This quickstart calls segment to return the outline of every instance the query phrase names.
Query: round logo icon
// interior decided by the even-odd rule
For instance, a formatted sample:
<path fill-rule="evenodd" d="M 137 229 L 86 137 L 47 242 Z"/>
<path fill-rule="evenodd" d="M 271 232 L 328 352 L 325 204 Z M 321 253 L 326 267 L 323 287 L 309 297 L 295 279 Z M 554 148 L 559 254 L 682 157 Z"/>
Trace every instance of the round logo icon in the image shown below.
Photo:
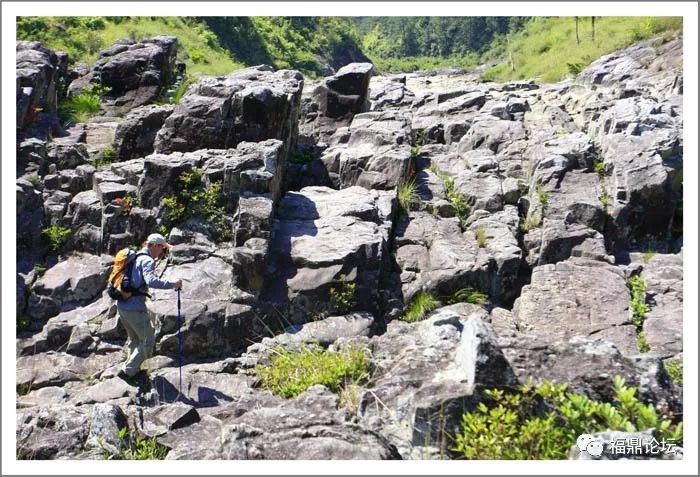
<path fill-rule="evenodd" d="M 589 434 L 583 434 L 578 437 L 577 441 L 577 445 L 580 451 L 582 452 L 586 451 L 588 444 L 594 440 L 593 436 Z"/>
<path fill-rule="evenodd" d="M 595 457 L 599 457 L 602 455 L 603 451 L 603 443 L 600 441 L 595 440 L 590 442 L 589 443 L 586 448 L 586 450 L 590 455 Z"/>

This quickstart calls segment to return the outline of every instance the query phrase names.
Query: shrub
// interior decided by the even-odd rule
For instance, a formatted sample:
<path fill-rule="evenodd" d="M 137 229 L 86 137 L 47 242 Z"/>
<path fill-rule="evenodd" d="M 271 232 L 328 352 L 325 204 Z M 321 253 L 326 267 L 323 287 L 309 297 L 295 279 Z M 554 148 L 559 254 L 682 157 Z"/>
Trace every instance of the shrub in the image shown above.
<path fill-rule="evenodd" d="M 673 382 L 681 386 L 683 385 L 683 368 L 682 363 L 680 359 L 670 359 L 664 363 L 665 368 L 670 377 Z"/>
<path fill-rule="evenodd" d="M 31 175 L 27 177 L 27 179 L 32 185 L 35 189 L 40 189 L 42 185 L 42 182 L 40 178 L 35 174 L 31 174 Z"/>
<path fill-rule="evenodd" d="M 343 314 L 347 313 L 353 309 L 356 304 L 355 300 L 356 284 L 353 282 L 349 281 L 345 275 L 340 275 L 341 283 L 340 288 L 331 287 L 330 292 L 330 297 L 331 307 L 337 312 Z"/>
<path fill-rule="evenodd" d="M 631 295 L 630 308 L 632 313 L 631 322 L 639 329 L 642 327 L 643 323 L 646 318 L 646 314 L 650 311 L 650 307 L 646 303 L 646 296 L 647 284 L 641 276 L 635 275 L 628 280 L 628 285 L 631 291 Z"/>
<path fill-rule="evenodd" d="M 416 190 L 415 178 L 403 182 L 398 186 L 397 195 L 400 207 L 403 211 L 407 212 L 411 209 L 412 205 L 418 203 L 419 199 Z"/>
<path fill-rule="evenodd" d="M 42 234 L 46 236 L 49 240 L 50 244 L 50 251 L 54 252 L 59 251 L 65 242 L 68 237 L 71 233 L 71 229 L 68 227 L 64 227 L 55 225 L 51 225 L 42 229 Z"/>
<path fill-rule="evenodd" d="M 440 305 L 440 302 L 429 292 L 425 290 L 421 290 L 418 294 L 416 294 L 410 304 L 405 311 L 401 319 L 407 322 L 415 322 L 420 321 L 425 318 L 426 315 L 435 309 Z"/>
<path fill-rule="evenodd" d="M 467 303 L 479 305 L 485 305 L 488 300 L 488 295 L 476 290 L 466 287 L 468 288 L 463 288 L 454 293 L 448 300 L 448 304 L 463 303 Z"/>
<path fill-rule="evenodd" d="M 631 432 L 653 428 L 657 430 L 657 437 L 682 441 L 682 423 L 674 425 L 670 419 L 661 420 L 653 404 L 644 404 L 637 399 L 635 387 L 626 387 L 623 379 L 617 375 L 613 380 L 614 404 L 592 400 L 584 395 L 567 392 L 567 385 L 547 381 L 534 387 L 531 380 L 510 395 L 499 389 L 486 390 L 485 394 L 493 403 L 489 406 L 484 402 L 480 403 L 475 411 L 463 414 L 461 431 L 457 436 L 454 450 L 467 459 L 567 459 L 569 450 L 580 434 L 612 430 Z"/>
<path fill-rule="evenodd" d="M 340 352 L 334 352 L 324 349 L 317 345 L 313 345 L 296 351 L 291 351 L 284 348 L 275 349 L 275 354 L 269 365 L 259 365 L 254 369 L 261 386 L 284 398 L 294 398 L 315 384 L 322 384 L 334 392 L 339 392 L 354 383 L 360 384 L 369 378 L 370 368 L 370 361 L 367 350 L 362 348 L 348 348 Z"/>
<path fill-rule="evenodd" d="M 163 221 L 158 230 L 166 230 L 183 222 L 191 217 L 198 216 L 206 218 L 209 223 L 213 225 L 218 239 L 225 240 L 230 237 L 231 231 L 228 226 L 224 207 L 220 203 L 222 199 L 222 182 L 215 182 L 208 186 L 204 183 L 201 169 L 196 168 L 189 172 L 183 172 L 180 176 L 180 188 L 176 194 L 165 197 L 162 202 L 166 212 Z"/>
<path fill-rule="evenodd" d="M 482 227 L 478 227 L 475 232 L 475 237 L 480 248 L 485 248 L 487 244 L 487 237 L 485 229 Z"/>

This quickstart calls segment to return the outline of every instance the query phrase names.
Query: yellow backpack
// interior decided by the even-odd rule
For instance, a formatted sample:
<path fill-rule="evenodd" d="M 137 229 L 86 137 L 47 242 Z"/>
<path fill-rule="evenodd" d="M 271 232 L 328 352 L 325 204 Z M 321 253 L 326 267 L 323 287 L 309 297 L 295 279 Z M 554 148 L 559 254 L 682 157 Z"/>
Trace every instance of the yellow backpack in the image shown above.
<path fill-rule="evenodd" d="M 113 267 L 108 279 L 108 285 L 107 292 L 110 297 L 116 300 L 125 300 L 136 294 L 147 295 L 147 293 L 140 292 L 140 290 L 136 289 L 131 286 L 131 278 L 133 267 L 137 257 L 143 255 L 148 255 L 142 251 L 138 253 L 128 248 L 124 248 L 117 253 L 115 257 Z"/>

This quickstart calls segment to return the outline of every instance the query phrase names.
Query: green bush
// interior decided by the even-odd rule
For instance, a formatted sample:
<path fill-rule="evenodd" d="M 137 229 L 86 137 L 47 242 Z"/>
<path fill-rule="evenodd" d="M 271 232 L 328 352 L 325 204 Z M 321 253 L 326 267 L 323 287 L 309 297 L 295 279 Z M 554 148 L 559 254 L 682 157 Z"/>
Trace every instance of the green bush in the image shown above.
<path fill-rule="evenodd" d="M 485 305 L 488 301 L 488 295 L 472 288 L 468 288 L 463 288 L 454 293 L 448 300 L 448 304 L 463 303 L 467 303 L 479 305 Z"/>
<path fill-rule="evenodd" d="M 426 315 L 435 309 L 440 306 L 440 302 L 429 292 L 425 290 L 422 290 L 415 295 L 410 304 L 406 309 L 401 319 L 402 320 L 408 322 L 415 322 L 420 321 L 426 317 Z"/>
<path fill-rule="evenodd" d="M 569 73 L 574 76 L 578 75 L 586 66 L 585 62 L 578 61 L 574 61 L 572 62 L 567 62 L 567 68 Z"/>
<path fill-rule="evenodd" d="M 541 185 L 538 185 L 536 190 L 538 195 L 538 199 L 541 205 L 542 209 L 542 215 L 545 215 L 549 207 L 550 192 L 546 191 Z"/>
<path fill-rule="evenodd" d="M 43 228 L 41 233 L 46 236 L 49 240 L 50 244 L 50 251 L 54 252 L 59 251 L 71 233 L 71 228 L 54 225 Z"/>
<path fill-rule="evenodd" d="M 334 352 L 324 349 L 317 345 L 313 345 L 296 351 L 291 351 L 284 348 L 275 349 L 275 354 L 269 365 L 259 365 L 254 369 L 261 387 L 285 398 L 294 398 L 315 384 L 322 384 L 334 392 L 340 392 L 350 384 L 359 384 L 368 380 L 370 372 L 370 361 L 367 350 L 359 347 L 346 349 L 340 352 Z"/>
<path fill-rule="evenodd" d="M 403 211 L 407 212 L 411 209 L 412 205 L 419 202 L 419 198 L 417 194 L 417 190 L 415 182 L 415 177 L 411 179 L 401 183 L 398 187 L 397 192 L 398 201 L 400 206 Z"/>
<path fill-rule="evenodd" d="M 670 377 L 673 382 L 681 386 L 683 385 L 683 367 L 681 359 L 670 359 L 664 363 L 665 368 Z"/>
<path fill-rule="evenodd" d="M 162 203 L 165 208 L 165 215 L 159 229 L 166 230 L 178 225 L 192 217 L 198 216 L 206 218 L 208 222 L 214 226 L 216 235 L 219 240 L 227 240 L 232 233 L 226 219 L 225 209 L 222 204 L 222 182 L 215 182 L 207 187 L 204 182 L 201 169 L 196 168 L 189 172 L 183 172 L 180 176 L 180 186 L 176 194 L 163 198 Z"/>
<path fill-rule="evenodd" d="M 646 314 L 650 311 L 650 307 L 646 303 L 646 298 L 647 284 L 641 276 L 635 275 L 628 280 L 628 285 L 631 292 L 631 298 L 630 307 L 632 312 L 631 321 L 639 330 L 641 328 L 646 318 Z"/>
<path fill-rule="evenodd" d="M 565 459 L 580 434 L 615 430 L 629 432 L 654 428 L 657 432 L 657 439 L 666 438 L 682 443 L 682 422 L 674 425 L 671 419 L 662 419 L 653 404 L 644 404 L 637 399 L 635 387 L 626 387 L 623 379 L 617 375 L 613 380 L 614 403 L 594 401 L 584 395 L 567 392 L 567 385 L 548 382 L 533 387 L 532 381 L 520 387 L 517 392 L 509 394 L 496 388 L 484 392 L 492 404 L 480 403 L 475 411 L 463 414 L 461 431 L 456 437 L 454 450 L 467 459 L 518 460 Z"/>
<path fill-rule="evenodd" d="M 351 311 L 356 305 L 355 295 L 356 289 L 356 284 L 348 280 L 346 276 L 342 274 L 341 279 L 341 283 L 339 288 L 332 287 L 329 294 L 331 306 L 333 310 L 341 314 L 345 314 Z"/>

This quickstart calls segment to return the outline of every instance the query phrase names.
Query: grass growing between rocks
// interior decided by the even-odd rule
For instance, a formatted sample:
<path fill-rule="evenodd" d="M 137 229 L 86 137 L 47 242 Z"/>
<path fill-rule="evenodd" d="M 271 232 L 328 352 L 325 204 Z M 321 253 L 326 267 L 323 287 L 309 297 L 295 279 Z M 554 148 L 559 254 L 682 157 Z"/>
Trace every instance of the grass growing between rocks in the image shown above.
<path fill-rule="evenodd" d="M 631 316 L 630 321 L 635 326 L 637 334 L 636 342 L 640 352 L 645 353 L 651 350 L 646 338 L 646 336 L 643 330 L 643 324 L 646 319 L 646 314 L 650 311 L 650 307 L 646 302 L 646 298 L 647 284 L 641 276 L 636 275 L 629 278 L 628 284 L 631 294 L 630 304 Z"/>
<path fill-rule="evenodd" d="M 134 435 L 130 433 L 128 428 L 124 427 L 117 432 L 117 436 L 121 443 L 121 447 L 116 455 L 106 451 L 102 454 L 103 460 L 164 460 L 169 450 L 167 447 L 157 442 L 156 437 L 145 438 L 138 435 Z M 99 441 L 104 447 L 104 438 Z"/>
<path fill-rule="evenodd" d="M 84 123 L 99 112 L 101 106 L 102 96 L 108 92 L 108 89 L 98 85 L 93 85 L 80 93 L 66 98 L 61 101 L 58 107 L 58 113 L 62 123 Z"/>
<path fill-rule="evenodd" d="M 488 301 L 488 295 L 477 290 L 470 288 L 462 288 L 453 294 L 448 300 L 448 304 L 465 303 L 473 304 L 478 305 L 485 305 Z"/>
<path fill-rule="evenodd" d="M 404 212 L 408 212 L 414 204 L 418 203 L 419 199 L 417 193 L 415 178 L 413 178 L 404 182 L 403 182 L 398 186 L 397 195 L 400 207 Z"/>
<path fill-rule="evenodd" d="M 636 397 L 636 388 L 625 386 L 625 380 L 617 375 L 613 380 L 614 402 L 610 403 L 591 400 L 584 395 L 567 392 L 567 384 L 556 384 L 548 381 L 534 387 L 531 381 L 519 388 L 517 393 L 507 394 L 502 390 L 492 389 L 485 392 L 491 404 L 480 403 L 476 410 L 463 414 L 461 431 L 456 437 L 454 450 L 466 459 L 519 460 L 567 459 L 569 451 L 581 434 L 615 430 L 633 433 L 638 430 L 657 429 L 656 439 L 666 438 L 682 446 L 683 428 L 682 421 L 676 424 L 670 419 L 663 419 L 652 403 L 644 404 Z"/>
<path fill-rule="evenodd" d="M 353 384 L 361 384 L 367 381 L 370 375 L 371 363 L 367 350 L 359 347 L 349 348 L 339 352 L 330 351 L 316 345 L 294 351 L 283 348 L 277 349 L 269 365 L 259 365 L 255 371 L 261 387 L 285 398 L 294 398 L 301 394 L 313 385 L 322 384 L 334 392 L 347 394 L 349 387 Z"/>
<path fill-rule="evenodd" d="M 440 301 L 435 298 L 431 293 L 425 290 L 421 290 L 418 294 L 416 294 L 409 305 L 406 309 L 401 319 L 402 320 L 410 323 L 420 321 L 426 317 L 426 315 L 440 306 Z"/>

